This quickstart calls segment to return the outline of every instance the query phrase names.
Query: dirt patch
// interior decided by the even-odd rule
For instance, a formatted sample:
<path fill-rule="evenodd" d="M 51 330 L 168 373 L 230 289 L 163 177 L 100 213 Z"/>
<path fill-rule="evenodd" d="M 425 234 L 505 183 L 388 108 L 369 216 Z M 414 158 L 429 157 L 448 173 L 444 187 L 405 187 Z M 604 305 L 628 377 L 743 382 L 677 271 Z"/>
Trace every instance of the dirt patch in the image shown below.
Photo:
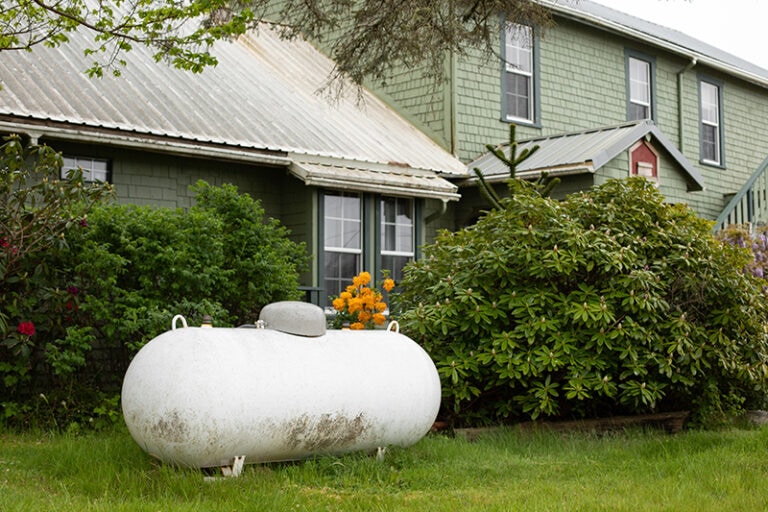
<path fill-rule="evenodd" d="M 324 452 L 342 450 L 355 444 L 360 437 L 367 432 L 370 426 L 362 413 L 350 418 L 344 415 L 327 413 L 317 416 L 303 415 L 291 422 L 287 426 L 286 444 L 289 448 L 309 452 Z"/>
<path fill-rule="evenodd" d="M 167 442 L 178 443 L 186 442 L 188 435 L 188 427 L 177 411 L 173 411 L 160 418 L 151 428 L 151 433 L 155 436 Z"/>

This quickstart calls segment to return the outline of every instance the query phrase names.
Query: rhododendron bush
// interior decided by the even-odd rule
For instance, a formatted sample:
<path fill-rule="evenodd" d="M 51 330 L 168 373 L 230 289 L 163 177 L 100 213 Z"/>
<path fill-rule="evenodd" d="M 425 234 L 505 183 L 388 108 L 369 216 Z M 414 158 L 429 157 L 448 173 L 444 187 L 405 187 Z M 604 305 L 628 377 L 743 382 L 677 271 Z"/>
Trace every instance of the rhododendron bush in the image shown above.
<path fill-rule="evenodd" d="M 768 301 L 764 292 L 765 281 L 746 271 L 755 260 L 748 248 L 722 243 L 711 234 L 711 225 L 684 205 L 667 204 L 654 186 L 642 178 L 612 181 L 559 202 L 541 196 L 519 181 L 515 195 L 485 215 L 475 225 L 454 233 L 444 232 L 425 248 L 423 258 L 407 267 L 397 302 L 402 331 L 422 344 L 436 362 L 445 391 L 443 414 L 458 423 L 497 422 L 542 417 L 573 418 L 688 409 L 702 423 L 751 407 L 762 407 L 768 386 Z"/>

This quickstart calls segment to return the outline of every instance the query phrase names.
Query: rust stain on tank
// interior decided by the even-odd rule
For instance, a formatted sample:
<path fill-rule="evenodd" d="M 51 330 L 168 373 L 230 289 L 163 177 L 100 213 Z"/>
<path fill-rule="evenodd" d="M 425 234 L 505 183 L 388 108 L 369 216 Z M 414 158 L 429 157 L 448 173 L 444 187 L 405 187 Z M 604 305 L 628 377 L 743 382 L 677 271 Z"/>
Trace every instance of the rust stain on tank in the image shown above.
<path fill-rule="evenodd" d="M 321 452 L 337 450 L 353 445 L 370 427 L 363 414 L 361 413 L 354 417 L 349 417 L 337 414 L 326 413 L 318 416 L 303 415 L 290 422 L 287 426 L 286 445 L 292 449 L 297 449 L 309 452 Z"/>

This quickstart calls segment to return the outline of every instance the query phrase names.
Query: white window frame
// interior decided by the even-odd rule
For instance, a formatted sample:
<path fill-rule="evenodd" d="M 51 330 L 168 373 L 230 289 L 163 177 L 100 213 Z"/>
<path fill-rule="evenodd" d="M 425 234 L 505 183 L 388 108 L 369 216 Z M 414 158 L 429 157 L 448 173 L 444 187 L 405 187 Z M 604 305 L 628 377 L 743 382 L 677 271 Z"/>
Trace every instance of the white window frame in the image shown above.
<path fill-rule="evenodd" d="M 722 123 L 721 86 L 714 82 L 703 79 L 699 81 L 700 113 L 700 134 L 701 162 L 714 165 L 722 165 Z M 711 158 L 709 154 L 705 149 L 709 143 L 705 141 L 705 131 L 713 131 L 713 140 L 711 143 L 714 149 L 714 158 Z"/>
<path fill-rule="evenodd" d="M 329 254 L 353 254 L 357 256 L 356 269 L 352 275 L 341 275 L 330 278 L 324 270 L 323 275 L 326 298 L 333 295 L 338 295 L 339 291 L 343 289 L 352 282 L 352 278 L 360 272 L 363 258 L 363 198 L 361 194 L 344 192 L 326 192 L 324 196 L 324 209 L 323 213 L 324 233 L 323 247 L 324 253 L 323 261 L 326 265 Z M 329 221 L 338 221 L 342 225 L 339 234 L 342 238 L 340 245 L 329 244 L 328 231 Z M 347 243 L 344 239 L 345 225 L 357 223 L 357 245 Z M 328 205 L 329 198 L 337 198 L 341 198 L 341 211 L 340 216 L 330 216 Z M 344 197 L 353 197 L 357 199 L 356 217 L 349 212 L 344 209 L 345 202 Z M 328 289 L 330 280 L 338 284 L 334 289 Z"/>
<path fill-rule="evenodd" d="M 633 56 L 629 56 L 628 61 L 629 101 L 630 105 L 629 114 L 629 120 L 633 120 L 652 119 L 653 115 L 652 102 L 652 64 L 647 60 Z M 633 111 L 631 107 L 633 105 L 641 107 L 646 110 L 646 115 L 642 117 L 636 117 L 632 115 Z M 647 98 L 639 97 L 637 93 L 645 94 Z M 643 76 L 639 76 L 635 71 L 640 71 Z"/>
<path fill-rule="evenodd" d="M 504 119 L 508 121 L 521 121 L 527 123 L 534 123 L 536 118 L 535 106 L 535 90 L 534 33 L 532 27 L 518 24 L 506 23 L 504 31 L 504 45 L 503 52 L 504 64 L 503 91 Z M 510 80 L 507 79 L 512 76 L 526 80 L 528 90 L 527 105 L 527 115 L 523 116 L 516 112 L 510 114 L 510 103 L 507 99 L 512 95 L 509 86 Z"/>
<path fill-rule="evenodd" d="M 84 182 L 97 182 L 95 181 L 109 182 L 110 174 L 110 162 L 108 159 L 79 156 L 62 156 L 63 164 L 61 170 L 61 178 L 66 179 L 68 172 L 72 169 L 81 168 Z"/>

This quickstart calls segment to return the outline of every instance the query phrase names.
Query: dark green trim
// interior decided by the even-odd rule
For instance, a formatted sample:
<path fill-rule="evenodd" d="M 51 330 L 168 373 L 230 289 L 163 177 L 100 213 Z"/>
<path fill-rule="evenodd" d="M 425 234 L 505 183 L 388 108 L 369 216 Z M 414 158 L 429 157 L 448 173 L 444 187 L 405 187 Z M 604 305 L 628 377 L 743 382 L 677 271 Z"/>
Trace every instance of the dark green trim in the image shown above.
<path fill-rule="evenodd" d="M 629 60 L 632 58 L 649 63 L 650 81 L 650 105 L 651 115 L 650 119 L 657 122 L 657 97 L 656 74 L 656 61 L 655 57 L 643 53 L 626 47 L 625 52 L 625 77 L 626 99 L 626 112 L 628 121 L 634 121 L 635 119 L 630 119 L 631 109 L 630 76 L 630 71 Z"/>
<path fill-rule="evenodd" d="M 375 282 L 380 276 L 382 268 L 381 239 L 381 225 L 382 211 L 381 204 L 383 196 L 379 195 L 375 195 L 374 217 L 375 221 L 373 246 L 374 256 L 374 265 L 373 278 Z"/>
<path fill-rule="evenodd" d="M 424 230 L 423 216 L 424 204 L 424 200 L 417 197 L 414 201 L 414 260 L 418 260 L 421 259 L 422 253 L 422 247 L 421 242 Z"/>
<path fill-rule="evenodd" d="M 320 306 L 324 306 L 326 302 L 327 294 L 325 287 L 325 227 L 324 216 L 325 192 L 318 190 L 318 208 L 317 212 L 318 218 L 318 239 L 316 264 L 318 265 L 317 269 Z"/>

